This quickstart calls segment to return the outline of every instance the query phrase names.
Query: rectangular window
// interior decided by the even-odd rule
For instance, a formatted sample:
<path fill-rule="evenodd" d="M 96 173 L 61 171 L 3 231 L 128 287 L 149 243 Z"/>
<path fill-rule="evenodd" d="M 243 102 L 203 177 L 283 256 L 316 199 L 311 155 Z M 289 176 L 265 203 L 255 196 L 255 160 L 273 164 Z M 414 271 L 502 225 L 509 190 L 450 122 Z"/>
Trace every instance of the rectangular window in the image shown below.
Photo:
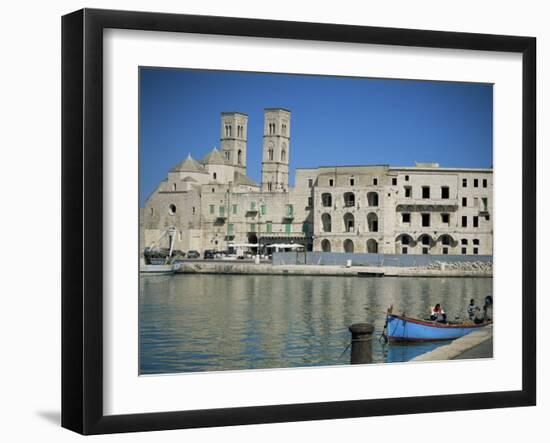
<path fill-rule="evenodd" d="M 411 219 L 411 214 L 409 213 L 402 213 L 402 222 L 405 223 L 410 223 Z"/>
<path fill-rule="evenodd" d="M 219 206 L 219 215 L 220 217 L 224 217 L 225 215 L 225 207 L 223 206 Z"/>
<path fill-rule="evenodd" d="M 441 215 L 441 219 L 443 224 L 447 224 L 448 225 L 450 221 L 450 215 L 447 213 L 442 213 Z"/>
<path fill-rule="evenodd" d="M 350 182 L 350 186 L 354 186 L 355 182 L 353 178 L 351 178 L 349 182 Z"/>
<path fill-rule="evenodd" d="M 409 176 L 407 175 L 405 175 L 405 181 L 409 181 Z"/>
<path fill-rule="evenodd" d="M 332 187 L 334 186 L 334 179 L 329 179 L 329 186 Z"/>
<path fill-rule="evenodd" d="M 309 234 L 309 224 L 306 222 L 304 222 L 302 226 L 302 232 L 307 234 L 308 232 Z"/>
<path fill-rule="evenodd" d="M 467 197 L 462 197 L 462 207 L 467 207 Z"/>
<path fill-rule="evenodd" d="M 478 248 L 473 248 L 473 254 L 476 255 L 478 254 Z"/>
<path fill-rule="evenodd" d="M 268 233 L 272 233 L 272 222 L 266 222 L 266 232 Z"/>
<path fill-rule="evenodd" d="M 264 215 L 265 215 L 267 211 L 266 206 L 267 205 L 263 204 L 261 206 L 261 214 Z"/>
<path fill-rule="evenodd" d="M 213 205 L 209 205 L 209 208 L 210 214 L 214 214 L 215 210 L 215 206 Z"/>
<path fill-rule="evenodd" d="M 256 232 L 256 225 L 257 224 L 253 223 L 251 224 L 250 225 L 250 231 L 248 232 Z"/>
<path fill-rule="evenodd" d="M 408 249 L 407 247 L 403 247 L 402 250 L 402 254 L 406 254 L 409 252 L 407 251 Z"/>
<path fill-rule="evenodd" d="M 425 199 L 429 199 L 430 197 L 430 187 L 426 186 L 423 186 L 422 189 L 422 198 Z"/>
<path fill-rule="evenodd" d="M 462 216 L 462 227 L 467 227 L 467 216 Z"/>
<path fill-rule="evenodd" d="M 373 178 L 373 185 L 376 186 L 377 186 L 378 182 L 378 179 L 377 178 Z"/>
<path fill-rule="evenodd" d="M 479 180 L 477 179 L 478 178 L 474 179 L 474 187 L 477 188 L 479 184 Z"/>
<path fill-rule="evenodd" d="M 448 253 L 448 249 L 449 248 L 445 247 L 442 249 L 442 253 L 445 255 L 449 254 Z"/>
<path fill-rule="evenodd" d="M 473 219 L 473 226 L 474 228 L 478 228 L 479 226 L 479 218 L 478 216 L 474 216 Z"/>
<path fill-rule="evenodd" d="M 308 179 L 308 186 L 309 188 L 313 187 L 313 179 Z"/>
<path fill-rule="evenodd" d="M 422 214 L 422 226 L 425 227 L 429 227 L 430 225 L 430 214 Z"/>
<path fill-rule="evenodd" d="M 293 216 L 293 204 L 288 204 L 287 207 L 287 215 L 289 216 Z"/>
<path fill-rule="evenodd" d="M 422 250 L 422 254 L 424 254 L 424 255 L 428 254 L 428 250 L 430 250 L 426 247 L 423 247 Z"/>
<path fill-rule="evenodd" d="M 464 178 L 462 180 L 462 186 L 463 188 L 467 187 L 467 180 L 468 179 Z"/>
<path fill-rule="evenodd" d="M 397 178 L 392 178 L 392 185 L 395 186 L 397 185 Z"/>
<path fill-rule="evenodd" d="M 310 207 L 313 205 L 313 199 L 312 197 L 308 197 L 308 202 L 307 206 Z"/>
<path fill-rule="evenodd" d="M 467 254 L 467 249 L 466 247 L 462 247 L 461 249 L 461 253 L 463 254 Z"/>
<path fill-rule="evenodd" d="M 449 199 L 449 187 L 445 186 L 444 186 L 442 187 L 441 188 L 441 198 L 444 199 Z"/>
<path fill-rule="evenodd" d="M 483 179 L 482 184 L 483 184 L 483 188 L 487 188 L 488 183 L 487 179 Z"/>
<path fill-rule="evenodd" d="M 405 197 L 407 198 L 411 198 L 412 196 L 412 187 L 408 186 L 404 188 L 405 192 Z"/>
<path fill-rule="evenodd" d="M 231 224 L 228 224 L 227 234 L 229 235 L 233 235 L 234 229 L 234 225 L 230 223 Z"/>
<path fill-rule="evenodd" d="M 478 246 L 479 244 L 479 239 L 474 239 L 473 242 L 474 245 Z"/>
<path fill-rule="evenodd" d="M 232 206 L 232 211 L 234 215 L 237 214 L 237 206 L 238 205 L 234 204 Z"/>
<path fill-rule="evenodd" d="M 461 242 L 462 245 L 466 245 L 468 244 L 468 240 L 466 239 L 462 239 Z"/>
<path fill-rule="evenodd" d="M 251 211 L 255 211 L 256 209 L 256 202 L 254 201 L 252 201 L 250 205 Z"/>
<path fill-rule="evenodd" d="M 285 233 L 291 233 L 291 226 L 293 226 L 289 223 L 286 223 L 285 226 Z"/>
<path fill-rule="evenodd" d="M 479 208 L 479 198 L 475 197 L 474 198 L 474 208 Z"/>

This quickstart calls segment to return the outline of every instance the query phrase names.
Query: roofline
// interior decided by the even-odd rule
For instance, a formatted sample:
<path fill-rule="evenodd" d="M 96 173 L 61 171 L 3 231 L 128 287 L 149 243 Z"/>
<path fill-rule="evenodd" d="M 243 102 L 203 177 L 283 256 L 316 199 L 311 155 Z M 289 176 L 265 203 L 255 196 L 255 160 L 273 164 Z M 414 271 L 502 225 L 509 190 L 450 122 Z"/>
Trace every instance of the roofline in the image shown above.
<path fill-rule="evenodd" d="M 459 171 L 472 172 L 493 172 L 493 168 L 477 168 L 455 167 L 414 167 L 416 166 L 410 167 L 398 167 L 394 166 L 389 168 L 390 170 L 395 171 L 400 171 L 398 170 L 407 171 L 424 171 L 422 172 L 428 171 L 432 172 L 432 171 L 455 172 Z"/>
<path fill-rule="evenodd" d="M 221 112 L 221 115 L 240 114 L 239 115 L 249 116 L 247 115 L 249 114 L 241 112 L 237 111 L 224 111 L 226 112 Z"/>
<path fill-rule="evenodd" d="M 278 108 L 264 108 L 264 111 L 284 111 L 290 113 L 292 112 L 290 110 L 285 108 L 280 108 L 280 107 Z"/>

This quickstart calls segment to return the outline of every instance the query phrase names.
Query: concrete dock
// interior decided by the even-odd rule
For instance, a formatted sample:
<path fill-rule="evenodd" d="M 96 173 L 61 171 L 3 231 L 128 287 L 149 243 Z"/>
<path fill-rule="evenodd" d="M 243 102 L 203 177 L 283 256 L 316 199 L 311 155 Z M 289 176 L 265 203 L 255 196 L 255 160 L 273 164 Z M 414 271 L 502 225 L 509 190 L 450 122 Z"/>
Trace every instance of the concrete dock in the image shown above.
<path fill-rule="evenodd" d="M 493 354 L 493 326 L 489 325 L 477 331 L 471 333 L 465 336 L 455 340 L 450 344 L 438 347 L 434 350 L 421 355 L 410 361 L 432 361 L 468 359 L 487 358 L 492 358 Z"/>
<path fill-rule="evenodd" d="M 439 269 L 416 267 L 376 266 L 352 266 L 308 265 L 274 265 L 268 262 L 256 264 L 252 262 L 232 261 L 231 262 L 223 261 L 195 260 L 197 261 L 185 261 L 181 263 L 178 273 L 228 274 L 273 275 L 350 276 L 371 277 L 383 276 L 400 277 L 492 277 L 492 269 L 467 270 L 463 269 Z"/>

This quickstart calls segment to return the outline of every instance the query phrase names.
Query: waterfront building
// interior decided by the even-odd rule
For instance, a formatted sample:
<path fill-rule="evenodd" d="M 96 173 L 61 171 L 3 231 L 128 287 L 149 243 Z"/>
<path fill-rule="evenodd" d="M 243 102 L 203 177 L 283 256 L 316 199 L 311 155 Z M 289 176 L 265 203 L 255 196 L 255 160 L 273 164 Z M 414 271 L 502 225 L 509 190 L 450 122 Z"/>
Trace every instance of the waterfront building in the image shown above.
<path fill-rule="evenodd" d="M 291 112 L 285 109 L 267 108 L 264 112 L 263 148 L 261 184 L 247 176 L 247 115 L 239 112 L 225 112 L 221 114 L 220 150 L 214 148 L 198 161 L 189 156 L 172 168 L 148 198 L 140 212 L 140 249 L 160 241 L 160 246 L 167 246 L 172 239 L 162 235 L 171 228 L 176 228 L 175 248 L 183 251 L 226 250 L 233 244 L 258 244 L 262 246 L 283 243 L 303 244 L 308 250 L 331 252 L 409 254 L 491 255 L 493 251 L 493 171 L 489 168 L 444 168 L 435 163 L 420 163 L 407 167 L 384 165 L 342 166 L 320 166 L 316 168 L 296 168 L 294 186 L 289 186 L 289 168 L 291 132 Z"/>

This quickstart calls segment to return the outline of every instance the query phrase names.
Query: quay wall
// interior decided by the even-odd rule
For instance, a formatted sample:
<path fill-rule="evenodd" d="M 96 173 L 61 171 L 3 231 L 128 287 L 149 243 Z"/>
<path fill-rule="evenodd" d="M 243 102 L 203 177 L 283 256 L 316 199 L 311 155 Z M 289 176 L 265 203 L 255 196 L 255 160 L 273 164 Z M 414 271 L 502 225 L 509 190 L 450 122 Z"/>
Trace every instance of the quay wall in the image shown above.
<path fill-rule="evenodd" d="M 492 263 L 492 255 L 457 255 L 407 254 L 387 254 L 365 253 L 349 253 L 327 252 L 310 251 L 306 252 L 277 252 L 273 253 L 273 265 L 293 265 L 297 264 L 318 265 L 345 266 L 348 260 L 352 260 L 352 266 L 379 266 L 412 267 L 425 267 L 435 263 L 471 263 L 475 262 Z"/>
<path fill-rule="evenodd" d="M 348 276 L 370 276 L 375 277 L 379 276 L 406 277 L 492 277 L 492 268 L 468 269 L 439 269 L 433 269 L 417 267 L 375 266 L 354 266 L 350 267 L 323 265 L 273 265 L 269 263 L 256 264 L 249 262 L 226 262 L 195 261 L 181 263 L 178 273 L 188 274 L 192 273 L 213 274 L 235 274 L 258 275 L 301 275 Z"/>

